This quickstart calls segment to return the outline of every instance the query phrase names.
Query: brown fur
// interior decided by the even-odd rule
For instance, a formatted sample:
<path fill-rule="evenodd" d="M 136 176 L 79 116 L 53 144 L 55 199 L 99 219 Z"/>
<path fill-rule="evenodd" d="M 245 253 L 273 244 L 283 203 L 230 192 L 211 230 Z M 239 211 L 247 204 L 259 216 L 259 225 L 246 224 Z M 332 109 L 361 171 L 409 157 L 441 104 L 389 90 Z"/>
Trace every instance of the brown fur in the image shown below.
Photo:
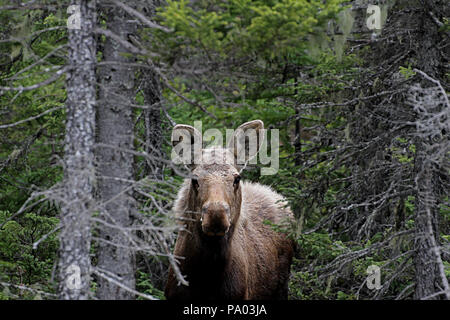
<path fill-rule="evenodd" d="M 264 219 L 277 223 L 281 223 L 292 218 L 292 214 L 282 197 L 268 187 L 255 183 L 244 182 L 234 183 L 238 172 L 234 164 L 220 164 L 198 165 L 192 173 L 197 177 L 198 188 L 191 179 L 186 179 L 178 194 L 173 210 L 185 225 L 185 230 L 179 233 L 175 246 L 174 255 L 180 257 L 180 269 L 190 286 L 179 285 L 171 267 L 165 291 L 166 299 L 230 299 L 234 300 L 249 299 L 286 299 L 288 291 L 287 287 L 293 252 L 293 242 L 284 235 L 273 230 L 270 226 L 263 223 Z M 217 149 L 212 157 L 232 157 L 228 149 Z M 207 148 L 203 153 L 203 159 L 210 156 L 211 151 Z M 221 235 L 211 235 L 216 233 Z"/>

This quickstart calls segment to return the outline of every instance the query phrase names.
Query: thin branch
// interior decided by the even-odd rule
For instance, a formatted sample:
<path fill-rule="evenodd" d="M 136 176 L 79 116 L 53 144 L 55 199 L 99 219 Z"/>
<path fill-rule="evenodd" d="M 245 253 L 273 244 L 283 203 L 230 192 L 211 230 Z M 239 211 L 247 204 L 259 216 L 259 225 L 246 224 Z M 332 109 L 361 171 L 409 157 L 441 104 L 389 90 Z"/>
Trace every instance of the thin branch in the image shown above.
<path fill-rule="evenodd" d="M 45 192 L 41 193 L 33 193 L 25 202 L 19 210 L 8 218 L 1 224 L 0 225 L 0 230 L 2 229 L 4 225 L 13 219 L 17 216 L 29 209 L 30 209 L 38 204 L 47 200 L 49 200 L 45 197 L 41 199 L 40 199 L 34 203 L 28 205 L 29 202 L 42 195 L 45 195 Z"/>
<path fill-rule="evenodd" d="M 9 283 L 4 282 L 0 282 L 0 285 L 7 287 L 14 287 L 18 289 L 23 290 L 29 291 L 31 292 L 40 294 L 55 298 L 58 296 L 55 294 L 48 293 L 46 292 L 41 290 L 35 289 L 25 286 L 21 285 L 17 285 Z"/>
<path fill-rule="evenodd" d="M 35 116 L 30 117 L 26 119 L 23 119 L 14 123 L 4 125 L 0 125 L 0 129 L 4 129 L 16 126 L 21 124 L 27 122 L 37 119 L 50 113 L 64 108 L 64 106 L 58 106 L 60 107 L 55 107 L 45 111 Z"/>
<path fill-rule="evenodd" d="M 18 76 L 23 73 L 44 62 L 48 58 L 52 56 L 58 51 L 62 49 L 67 47 L 67 44 L 65 44 L 55 48 L 43 57 L 30 65 L 21 70 L 16 73 L 10 78 L 7 80 L 17 80 Z"/>
<path fill-rule="evenodd" d="M 55 4 L 44 3 L 40 4 L 35 4 L 36 0 L 31 0 L 27 2 L 19 2 L 13 5 L 9 5 L 3 6 L 0 7 L 0 11 L 11 10 L 20 10 L 25 9 L 29 10 L 44 9 L 48 10 L 51 9 L 55 9 L 59 7 L 58 5 L 58 1 L 55 1 Z"/>
<path fill-rule="evenodd" d="M 146 50 L 142 50 L 138 48 L 129 42 L 121 38 L 121 37 L 114 33 L 109 30 L 96 27 L 94 31 L 95 33 L 103 35 L 107 37 L 111 38 L 122 45 L 126 49 L 131 53 L 138 54 L 146 55 L 148 54 Z"/>
<path fill-rule="evenodd" d="M 172 30 L 157 24 L 151 21 L 141 13 L 133 8 L 120 1 L 116 0 L 111 0 L 114 4 L 122 9 L 131 15 L 136 17 L 140 20 L 146 25 L 151 28 L 157 29 L 167 33 L 174 31 Z"/>
<path fill-rule="evenodd" d="M 434 14 L 432 11 L 429 11 L 428 13 L 432 19 L 439 27 L 443 27 L 444 25 Z"/>
<path fill-rule="evenodd" d="M 52 76 L 43 81 L 30 86 L 25 87 L 21 86 L 15 87 L 10 87 L 0 86 L 0 95 L 1 95 L 6 91 L 17 91 L 21 92 L 34 90 L 41 87 L 45 86 L 57 80 L 63 74 L 71 68 L 68 66 L 64 66 L 64 67 L 55 72 Z"/>
<path fill-rule="evenodd" d="M 441 81 L 436 80 L 429 76 L 424 72 L 418 69 L 414 68 L 413 71 L 420 74 L 421 75 L 428 80 L 432 82 L 438 86 L 445 99 L 446 105 L 450 107 L 450 105 L 448 97 L 445 90 L 442 86 L 440 82 Z"/>
<path fill-rule="evenodd" d="M 42 241 L 44 241 L 52 234 L 58 231 L 62 228 L 62 226 L 58 226 L 43 236 L 38 240 L 35 242 L 34 242 L 32 246 L 33 250 L 36 250 L 39 245 Z"/>
<path fill-rule="evenodd" d="M 144 294 L 140 292 L 126 286 L 120 282 L 116 280 L 110 276 L 107 275 L 108 271 L 101 269 L 97 267 L 93 269 L 93 273 L 114 284 L 131 293 L 142 297 L 149 300 L 160 300 L 150 295 Z"/>
<path fill-rule="evenodd" d="M 0 43 L 15 42 L 20 42 L 24 44 L 25 43 L 24 40 L 27 39 L 36 39 L 40 34 L 51 31 L 59 30 L 63 30 L 67 28 L 66 26 L 54 26 L 56 27 L 52 27 L 40 30 L 27 35 L 26 37 L 21 38 L 11 37 L 13 38 L 2 39 L 1 38 Z"/>
<path fill-rule="evenodd" d="M 217 117 L 205 109 L 203 106 L 196 102 L 188 98 L 182 94 L 170 84 L 169 80 L 165 77 L 166 76 L 159 71 L 160 70 L 155 69 L 155 71 L 161 78 L 165 86 L 174 93 L 180 98 L 184 101 L 192 105 L 197 107 L 214 119 L 217 119 Z"/>
<path fill-rule="evenodd" d="M 430 295 L 423 297 L 422 300 L 428 300 L 437 296 L 444 294 L 448 297 L 450 295 L 450 291 L 442 290 L 440 291 L 439 291 Z"/>
<path fill-rule="evenodd" d="M 395 299 L 396 300 L 400 300 L 405 295 L 407 291 L 415 286 L 415 283 L 414 282 L 412 283 L 407 286 L 399 293 Z"/>

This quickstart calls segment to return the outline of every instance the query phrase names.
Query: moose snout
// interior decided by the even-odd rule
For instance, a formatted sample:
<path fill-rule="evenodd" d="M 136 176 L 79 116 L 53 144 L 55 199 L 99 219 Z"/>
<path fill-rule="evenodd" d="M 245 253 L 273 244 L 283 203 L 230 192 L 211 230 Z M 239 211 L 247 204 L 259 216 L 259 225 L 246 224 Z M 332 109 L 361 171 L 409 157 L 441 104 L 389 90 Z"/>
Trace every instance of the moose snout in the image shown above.
<path fill-rule="evenodd" d="M 202 230 L 206 235 L 211 236 L 224 236 L 228 231 L 230 227 L 230 208 L 228 204 L 219 202 L 213 203 L 206 203 L 202 208 Z"/>

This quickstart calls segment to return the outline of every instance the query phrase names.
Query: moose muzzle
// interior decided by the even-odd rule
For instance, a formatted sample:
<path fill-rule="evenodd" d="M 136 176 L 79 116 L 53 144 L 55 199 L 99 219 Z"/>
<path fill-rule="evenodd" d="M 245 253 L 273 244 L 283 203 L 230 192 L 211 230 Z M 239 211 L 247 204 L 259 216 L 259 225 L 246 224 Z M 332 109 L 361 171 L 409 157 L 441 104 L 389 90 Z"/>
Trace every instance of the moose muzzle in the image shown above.
<path fill-rule="evenodd" d="M 203 205 L 201 214 L 202 214 L 201 220 L 202 224 L 202 230 L 206 235 L 211 236 L 224 236 L 228 231 L 230 227 L 230 208 L 228 204 L 224 202 L 216 202 L 212 203 L 206 203 Z"/>

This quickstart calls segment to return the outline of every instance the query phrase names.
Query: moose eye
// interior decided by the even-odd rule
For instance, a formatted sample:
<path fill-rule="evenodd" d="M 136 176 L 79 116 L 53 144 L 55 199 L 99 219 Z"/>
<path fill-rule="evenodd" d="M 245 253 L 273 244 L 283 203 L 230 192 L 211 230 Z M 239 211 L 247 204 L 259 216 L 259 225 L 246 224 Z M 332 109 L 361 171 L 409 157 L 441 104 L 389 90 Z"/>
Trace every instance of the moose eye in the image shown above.
<path fill-rule="evenodd" d="M 196 189 L 198 189 L 199 185 L 198 180 L 196 179 L 192 179 L 192 186 Z"/>
<path fill-rule="evenodd" d="M 234 186 L 238 186 L 239 183 L 241 179 L 241 175 L 240 177 L 239 175 L 235 177 L 233 184 Z"/>

